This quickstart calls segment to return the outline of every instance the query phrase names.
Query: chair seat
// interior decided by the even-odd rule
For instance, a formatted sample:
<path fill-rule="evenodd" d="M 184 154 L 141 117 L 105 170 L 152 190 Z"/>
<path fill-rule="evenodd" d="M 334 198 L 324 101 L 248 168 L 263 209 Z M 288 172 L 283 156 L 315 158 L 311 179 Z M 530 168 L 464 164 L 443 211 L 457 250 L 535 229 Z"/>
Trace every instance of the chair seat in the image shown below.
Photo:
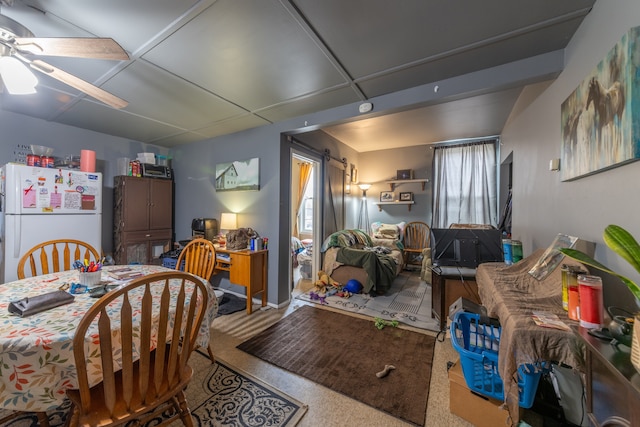
<path fill-rule="evenodd" d="M 78 426 L 93 426 L 97 427 L 111 425 L 115 423 L 125 422 L 132 419 L 139 419 L 149 412 L 149 419 L 156 414 L 165 412 L 169 406 L 174 407 L 175 411 L 170 420 L 176 419 L 180 416 L 179 409 L 172 401 L 176 388 L 185 388 L 193 376 L 193 369 L 187 365 L 183 370 L 179 385 L 170 387 L 166 383 L 161 385 L 159 396 L 156 400 L 166 402 L 163 406 L 154 405 L 150 407 L 143 403 L 142 396 L 138 387 L 133 389 L 131 408 L 127 408 L 126 404 L 122 398 L 123 394 L 121 377 L 122 371 L 116 373 L 117 395 L 113 417 L 111 417 L 105 404 L 104 389 L 104 383 L 99 383 L 90 389 L 91 397 L 91 405 L 86 415 L 78 414 Z M 67 395 L 77 408 L 81 408 L 79 390 L 72 389 L 67 391 Z M 147 394 L 150 401 L 154 401 L 155 393 L 153 380 L 151 377 Z M 139 384 L 138 378 L 140 374 L 137 362 L 134 366 L 134 384 Z"/>

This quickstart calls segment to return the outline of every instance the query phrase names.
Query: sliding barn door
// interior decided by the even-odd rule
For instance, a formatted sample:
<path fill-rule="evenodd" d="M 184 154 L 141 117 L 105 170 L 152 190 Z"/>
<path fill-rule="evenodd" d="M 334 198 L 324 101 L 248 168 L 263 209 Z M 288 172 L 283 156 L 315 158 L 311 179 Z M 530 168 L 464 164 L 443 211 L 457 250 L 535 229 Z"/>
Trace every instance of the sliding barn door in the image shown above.
<path fill-rule="evenodd" d="M 323 221 L 323 241 L 331 234 L 339 230 L 344 229 L 345 205 L 345 196 L 344 192 L 345 184 L 345 165 L 332 159 L 328 161 L 325 158 L 324 168 Z"/>

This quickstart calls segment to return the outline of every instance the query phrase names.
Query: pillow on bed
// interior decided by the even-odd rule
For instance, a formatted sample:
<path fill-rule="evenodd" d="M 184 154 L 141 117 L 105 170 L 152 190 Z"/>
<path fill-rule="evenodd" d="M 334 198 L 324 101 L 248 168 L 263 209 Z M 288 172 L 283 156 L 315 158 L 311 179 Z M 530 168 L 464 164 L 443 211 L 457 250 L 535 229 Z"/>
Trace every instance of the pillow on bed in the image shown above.
<path fill-rule="evenodd" d="M 376 238 L 375 236 L 372 240 L 372 244 L 374 247 L 378 246 L 387 248 L 393 250 L 404 250 L 404 246 L 399 239 Z"/>
<path fill-rule="evenodd" d="M 404 229 L 406 222 L 401 222 L 397 224 L 388 224 L 379 222 L 375 222 L 371 225 L 372 233 L 373 238 L 402 239 Z"/>

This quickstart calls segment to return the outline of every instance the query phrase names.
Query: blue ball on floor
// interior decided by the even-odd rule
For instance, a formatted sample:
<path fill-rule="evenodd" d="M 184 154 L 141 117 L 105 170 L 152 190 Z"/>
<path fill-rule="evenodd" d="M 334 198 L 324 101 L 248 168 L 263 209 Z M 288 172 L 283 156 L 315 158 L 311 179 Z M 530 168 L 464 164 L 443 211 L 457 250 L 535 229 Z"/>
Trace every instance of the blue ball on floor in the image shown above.
<path fill-rule="evenodd" d="M 356 294 L 361 292 L 363 288 L 362 284 L 357 280 L 355 279 L 350 279 L 344 287 L 344 291 L 345 290 L 353 294 Z"/>

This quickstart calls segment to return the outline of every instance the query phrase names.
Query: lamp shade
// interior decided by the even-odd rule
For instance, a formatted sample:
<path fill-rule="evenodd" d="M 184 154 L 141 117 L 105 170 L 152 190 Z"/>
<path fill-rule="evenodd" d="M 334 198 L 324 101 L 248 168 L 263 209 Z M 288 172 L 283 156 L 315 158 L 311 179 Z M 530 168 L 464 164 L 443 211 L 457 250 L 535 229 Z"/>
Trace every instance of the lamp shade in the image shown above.
<path fill-rule="evenodd" d="M 371 188 L 372 184 L 360 183 L 362 184 L 358 184 L 361 190 L 365 191 Z"/>
<path fill-rule="evenodd" d="M 28 67 L 17 59 L 9 56 L 2 56 L 0 59 L 0 75 L 8 92 L 11 94 L 32 94 L 36 92 L 35 87 L 38 83 L 38 79 Z"/>
<path fill-rule="evenodd" d="M 227 230 L 233 230 L 237 229 L 237 214 L 235 213 L 222 213 L 221 218 L 220 229 Z"/>

